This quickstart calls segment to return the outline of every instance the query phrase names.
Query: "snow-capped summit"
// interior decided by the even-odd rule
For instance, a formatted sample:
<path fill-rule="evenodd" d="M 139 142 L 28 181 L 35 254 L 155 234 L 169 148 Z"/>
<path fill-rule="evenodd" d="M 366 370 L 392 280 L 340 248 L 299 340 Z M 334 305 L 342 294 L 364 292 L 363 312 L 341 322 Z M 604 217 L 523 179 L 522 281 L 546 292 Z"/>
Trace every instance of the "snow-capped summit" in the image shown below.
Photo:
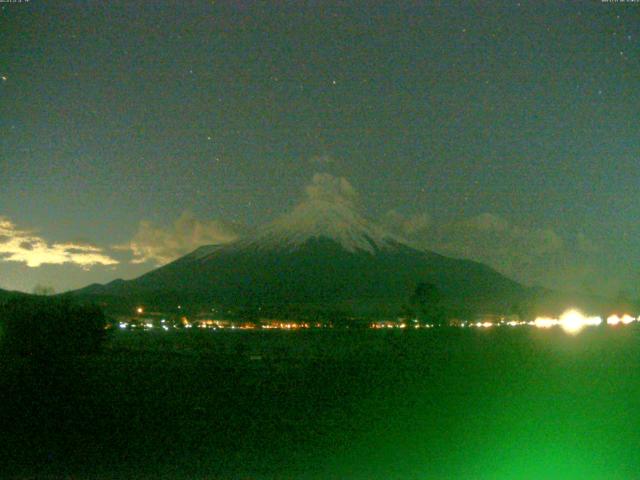
<path fill-rule="evenodd" d="M 264 225 L 254 234 L 225 245 L 214 245 L 202 247 L 193 253 L 194 257 L 201 258 L 223 250 L 294 250 L 311 240 L 331 240 L 347 251 L 353 253 L 360 251 L 372 253 L 384 250 L 396 249 L 398 245 L 408 243 L 403 239 L 387 231 L 381 226 L 360 213 L 358 195 L 347 180 L 326 174 L 316 174 L 305 190 L 306 197 L 289 212 Z"/>
<path fill-rule="evenodd" d="M 260 248 L 294 248 L 305 243 L 308 239 L 326 239 L 334 241 L 351 253 L 359 250 L 373 253 L 377 250 L 383 250 L 395 247 L 399 243 L 403 243 L 400 238 L 386 231 L 380 226 L 361 215 L 351 205 L 322 199 L 316 199 L 301 203 L 289 213 L 282 216 L 260 229 L 255 236 L 242 242 L 247 246 L 251 245 Z"/>
<path fill-rule="evenodd" d="M 236 308 L 243 305 L 275 305 L 281 308 L 297 307 L 328 309 L 343 308 L 350 311 L 369 311 L 379 313 L 380 304 L 394 312 L 408 301 L 419 283 L 432 281 L 452 304 L 490 308 L 517 303 L 525 292 L 521 286 L 483 265 L 468 261 L 449 258 L 413 246 L 359 213 L 358 195 L 346 179 L 317 174 L 305 191 L 306 197 L 294 209 L 261 228 L 253 235 L 223 244 L 203 246 L 189 254 L 133 280 L 85 289 L 78 293 L 96 297 L 125 298 L 170 304 L 179 300 L 205 304 L 211 302 Z"/>

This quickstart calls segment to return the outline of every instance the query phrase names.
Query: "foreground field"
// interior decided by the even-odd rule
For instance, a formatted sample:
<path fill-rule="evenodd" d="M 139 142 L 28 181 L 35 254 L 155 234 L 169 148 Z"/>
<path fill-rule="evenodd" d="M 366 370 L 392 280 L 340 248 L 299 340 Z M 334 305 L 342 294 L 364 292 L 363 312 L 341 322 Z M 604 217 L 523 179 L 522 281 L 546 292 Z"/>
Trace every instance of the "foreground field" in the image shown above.
<path fill-rule="evenodd" d="M 640 469 L 640 458 L 634 448 L 640 443 L 638 416 L 640 405 L 640 372 L 636 367 L 640 352 L 640 332 L 635 326 L 623 329 L 594 328 L 572 338 L 557 330 L 479 330 L 260 332 L 179 332 L 167 334 L 116 332 L 102 355 L 36 365 L 32 361 L 3 358 L 0 379 L 2 442 L 0 446 L 1 478 L 127 478 L 230 479 L 243 478 L 430 479 L 509 479 L 513 478 L 632 479 Z"/>

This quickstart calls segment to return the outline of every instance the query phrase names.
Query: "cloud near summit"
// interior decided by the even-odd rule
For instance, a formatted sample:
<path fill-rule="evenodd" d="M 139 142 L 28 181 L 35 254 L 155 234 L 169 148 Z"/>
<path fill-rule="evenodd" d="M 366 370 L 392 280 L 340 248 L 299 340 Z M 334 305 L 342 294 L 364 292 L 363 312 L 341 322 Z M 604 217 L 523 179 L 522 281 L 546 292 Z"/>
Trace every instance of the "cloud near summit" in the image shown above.
<path fill-rule="evenodd" d="M 235 223 L 213 220 L 198 220 L 191 212 L 185 211 L 172 225 L 163 226 L 144 220 L 139 223 L 138 229 L 131 241 L 124 245 L 114 246 L 116 250 L 132 252 L 133 256 L 132 262 L 137 264 L 151 262 L 157 265 L 163 265 L 189 253 L 201 246 L 205 245 L 229 243 L 239 238 L 242 234 L 246 233 L 246 229 Z M 328 203 L 338 204 L 352 208 L 357 207 L 359 196 L 357 192 L 348 180 L 325 173 L 316 173 L 304 190 L 304 197 L 299 204 Z"/>
<path fill-rule="evenodd" d="M 536 284 L 572 290 L 579 289 L 593 272 L 592 259 L 589 254 L 597 251 L 597 245 L 580 233 L 574 242 L 550 228 L 536 228 L 514 223 L 499 215 L 492 213 L 485 213 L 448 222 L 434 222 L 427 214 L 404 215 L 395 211 L 390 211 L 382 218 L 384 226 L 392 232 L 403 236 L 417 246 L 449 256 L 474 260 L 490 266 L 512 278 L 531 285 Z"/>
<path fill-rule="evenodd" d="M 584 268 L 589 259 L 584 256 L 575 256 L 570 242 L 552 229 L 530 227 L 513 222 L 495 213 L 486 213 L 445 222 L 435 220 L 426 211 L 405 215 L 396 209 L 379 216 L 378 221 L 388 232 L 406 239 L 410 244 L 449 256 L 474 260 L 490 266 L 512 278 L 527 284 L 541 284 L 549 286 L 575 286 L 576 272 L 590 272 L 591 268 Z M 305 189 L 306 196 L 302 204 L 317 202 L 337 204 L 358 209 L 361 203 L 361 196 L 351 183 L 345 178 L 317 172 Z M 594 251 L 597 247 L 581 234 L 578 239 L 580 251 Z"/>
<path fill-rule="evenodd" d="M 359 195 L 355 189 L 348 180 L 343 177 L 334 177 L 333 175 L 325 173 L 317 173 L 313 175 L 311 183 L 305 187 L 306 199 L 312 202 L 325 202 L 341 204 L 352 208 L 357 206 L 359 202 Z"/>
<path fill-rule="evenodd" d="M 404 238 L 413 245 L 449 256 L 474 260 L 488 265 L 513 278 L 529 284 L 539 283 L 550 285 L 549 277 L 565 278 L 567 269 L 576 270 L 571 266 L 584 264 L 585 258 L 573 258 L 569 242 L 551 228 L 534 228 L 516 224 L 501 216 L 493 213 L 483 213 L 478 215 L 445 222 L 437 222 L 426 211 L 407 215 L 395 210 L 391 210 L 379 217 L 378 222 L 389 232 Z M 361 202 L 361 196 L 353 185 L 344 177 L 337 177 L 327 173 L 316 173 L 305 189 L 305 197 L 301 205 L 318 202 L 336 204 L 359 210 Z M 579 242 L 583 250 L 595 248 L 590 241 L 580 236 Z"/>
<path fill-rule="evenodd" d="M 228 243 L 238 238 L 239 234 L 238 227 L 227 222 L 199 220 L 190 211 L 185 211 L 171 226 L 158 226 L 148 221 L 141 221 L 135 235 L 127 245 L 113 247 L 119 250 L 130 250 L 133 254 L 133 263 L 153 262 L 158 265 L 166 264 L 190 252 L 203 245 Z"/>

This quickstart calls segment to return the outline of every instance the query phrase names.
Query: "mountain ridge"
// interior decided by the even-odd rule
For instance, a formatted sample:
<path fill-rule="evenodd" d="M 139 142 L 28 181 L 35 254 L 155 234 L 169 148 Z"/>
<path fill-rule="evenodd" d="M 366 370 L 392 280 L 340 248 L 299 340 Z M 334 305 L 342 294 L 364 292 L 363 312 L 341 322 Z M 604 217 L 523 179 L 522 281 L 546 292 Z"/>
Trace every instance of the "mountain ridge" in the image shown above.
<path fill-rule="evenodd" d="M 274 306 L 281 308 L 307 307 L 349 310 L 358 313 L 380 310 L 397 311 L 408 302 L 419 283 L 429 282 L 437 286 L 446 304 L 453 310 L 475 309 L 481 311 L 504 313 L 514 304 L 526 300 L 528 289 L 483 264 L 469 260 L 451 258 L 416 246 L 361 214 L 357 206 L 357 198 L 347 185 L 320 176 L 307 191 L 307 198 L 290 211 L 261 227 L 254 234 L 223 244 L 201 246 L 188 254 L 132 280 L 117 280 L 104 285 L 93 285 L 71 293 L 116 301 L 147 303 L 164 307 L 177 304 L 222 305 L 232 308 Z"/>

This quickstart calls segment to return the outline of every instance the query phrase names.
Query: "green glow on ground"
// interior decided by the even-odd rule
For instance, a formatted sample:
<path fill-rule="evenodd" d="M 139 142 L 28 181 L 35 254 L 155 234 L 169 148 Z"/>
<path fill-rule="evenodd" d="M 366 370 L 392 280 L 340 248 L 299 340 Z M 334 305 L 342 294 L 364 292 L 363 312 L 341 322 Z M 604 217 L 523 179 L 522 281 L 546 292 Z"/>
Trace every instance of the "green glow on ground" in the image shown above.
<path fill-rule="evenodd" d="M 6 441 L 0 449 L 1 465 L 21 474 L 77 473 L 80 478 L 135 478 L 368 479 L 499 479 L 629 479 L 640 470 L 640 458 L 634 448 L 640 443 L 637 414 L 640 409 L 640 370 L 635 367 L 640 356 L 640 327 L 594 327 L 572 337 L 557 329 L 460 329 L 453 331 L 305 333 L 159 335 L 122 333 L 109 352 L 42 373 L 26 365 L 4 364 L 0 383 L 4 407 L 0 414 Z M 267 360 L 252 363 L 242 359 L 241 352 L 261 351 Z"/>

